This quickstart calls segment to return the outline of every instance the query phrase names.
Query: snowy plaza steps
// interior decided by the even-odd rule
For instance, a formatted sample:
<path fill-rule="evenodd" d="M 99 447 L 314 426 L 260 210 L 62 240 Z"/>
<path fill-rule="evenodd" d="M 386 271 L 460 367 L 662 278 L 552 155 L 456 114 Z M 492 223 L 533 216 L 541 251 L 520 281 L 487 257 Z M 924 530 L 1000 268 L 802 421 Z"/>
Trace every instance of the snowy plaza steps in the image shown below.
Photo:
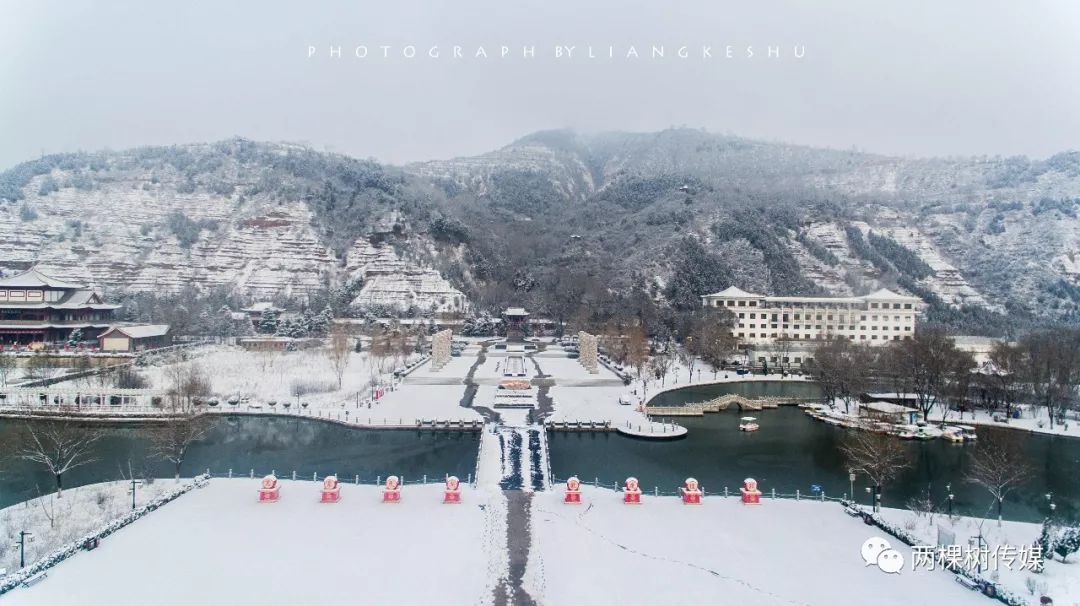
<path fill-rule="evenodd" d="M 499 475 L 497 479 L 489 475 L 487 481 L 496 481 L 501 490 L 522 490 L 528 492 L 544 490 L 550 485 L 550 461 L 546 436 L 546 432 L 542 426 L 534 425 L 519 427 L 496 425 L 489 430 L 496 440 L 488 441 L 481 448 L 497 446 L 481 456 L 498 457 Z"/>

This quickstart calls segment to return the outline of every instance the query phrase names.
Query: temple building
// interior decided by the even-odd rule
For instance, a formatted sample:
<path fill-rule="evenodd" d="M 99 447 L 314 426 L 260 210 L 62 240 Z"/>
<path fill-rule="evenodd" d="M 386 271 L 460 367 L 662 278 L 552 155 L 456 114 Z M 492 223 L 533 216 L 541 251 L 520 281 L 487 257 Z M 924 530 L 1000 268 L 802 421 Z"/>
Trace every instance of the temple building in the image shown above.
<path fill-rule="evenodd" d="M 99 293 L 84 285 L 53 278 L 33 268 L 22 273 L 6 278 L 0 278 L 0 345 L 67 342 L 75 330 L 82 330 L 82 340 L 93 341 L 113 323 L 114 311 L 121 306 L 104 303 Z"/>
<path fill-rule="evenodd" d="M 528 325 L 529 313 L 524 309 L 519 307 L 506 308 L 502 315 L 505 327 L 506 338 L 508 342 L 522 342 L 529 332 Z"/>
<path fill-rule="evenodd" d="M 860 297 L 786 297 L 752 294 L 733 286 L 722 291 L 701 297 L 703 307 L 723 307 L 734 315 L 732 333 L 742 343 L 751 345 L 775 343 L 779 340 L 790 341 L 813 341 L 832 338 L 846 338 L 866 345 L 880 345 L 892 341 L 910 339 L 914 333 L 916 318 L 921 311 L 922 301 L 917 297 L 901 295 L 885 289 Z"/>

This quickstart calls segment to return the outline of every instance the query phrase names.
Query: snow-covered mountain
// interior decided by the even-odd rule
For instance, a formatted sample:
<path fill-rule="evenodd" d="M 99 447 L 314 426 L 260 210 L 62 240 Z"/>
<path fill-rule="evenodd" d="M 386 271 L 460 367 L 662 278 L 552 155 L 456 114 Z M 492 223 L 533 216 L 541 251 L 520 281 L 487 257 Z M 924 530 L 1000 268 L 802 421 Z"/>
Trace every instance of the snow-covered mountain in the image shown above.
<path fill-rule="evenodd" d="M 1080 153 L 1068 152 L 1041 161 L 1022 158 L 914 159 L 757 141 L 685 129 L 651 133 L 539 132 L 482 156 L 391 167 L 292 145 L 233 140 L 212 144 L 48 156 L 16 166 L 0 177 L 0 269 L 19 269 L 35 263 L 107 287 L 154 290 L 223 285 L 254 293 L 300 293 L 356 274 L 347 253 L 369 246 L 390 247 L 417 279 L 416 288 L 395 282 L 394 292 L 440 290 L 443 298 L 461 289 L 484 308 L 514 300 L 546 306 L 562 280 L 584 275 L 594 300 L 640 290 L 656 301 L 693 300 L 686 294 L 724 282 L 771 293 L 860 293 L 882 285 L 940 299 L 941 305 L 1076 320 L 1080 288 Z M 390 291 L 366 293 L 384 302 L 395 296 Z"/>

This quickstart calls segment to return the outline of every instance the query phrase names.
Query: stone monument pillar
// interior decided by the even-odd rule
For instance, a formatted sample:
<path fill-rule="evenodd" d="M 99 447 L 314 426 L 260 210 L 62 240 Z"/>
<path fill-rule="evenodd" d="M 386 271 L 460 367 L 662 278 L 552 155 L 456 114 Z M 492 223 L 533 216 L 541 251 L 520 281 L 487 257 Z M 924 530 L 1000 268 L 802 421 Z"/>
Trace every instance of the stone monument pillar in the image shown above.
<path fill-rule="evenodd" d="M 579 356 L 579 361 L 582 365 L 590 374 L 598 374 L 598 351 L 597 336 L 581 331 L 578 336 Z"/>
<path fill-rule="evenodd" d="M 432 335 L 432 366 L 433 370 L 440 370 L 451 360 L 451 352 L 452 332 L 449 328 Z"/>

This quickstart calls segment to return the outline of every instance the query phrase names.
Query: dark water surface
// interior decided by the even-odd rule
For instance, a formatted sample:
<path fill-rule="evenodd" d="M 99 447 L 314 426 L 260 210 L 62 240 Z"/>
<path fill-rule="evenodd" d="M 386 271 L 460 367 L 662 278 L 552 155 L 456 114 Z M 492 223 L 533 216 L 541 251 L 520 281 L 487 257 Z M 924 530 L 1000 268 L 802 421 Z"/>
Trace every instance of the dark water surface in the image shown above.
<path fill-rule="evenodd" d="M 334 473 L 351 482 L 357 473 L 366 481 L 391 474 L 403 476 L 407 482 L 419 481 L 423 474 L 439 480 L 447 473 L 465 478 L 474 471 L 480 437 L 476 433 L 396 431 L 352 429 L 323 421 L 307 419 L 247 416 L 222 419 L 204 440 L 193 445 L 181 470 L 186 477 L 211 469 L 214 474 L 224 474 L 231 468 L 236 474 L 247 475 L 253 468 L 257 476 L 274 470 L 283 477 L 295 470 L 300 476 L 318 473 L 320 477 Z M 95 448 L 96 461 L 64 474 L 64 486 L 69 487 L 126 477 L 129 461 L 137 476 L 172 477 L 172 464 L 147 458 L 147 443 L 133 426 L 108 427 L 106 436 Z M 44 493 L 53 492 L 54 480 L 40 465 L 14 459 L 0 477 L 0 507 L 37 496 L 38 487 Z M 0 421 L 0 432 L 18 422 Z"/>
<path fill-rule="evenodd" d="M 644 441 L 615 434 L 549 433 L 552 472 L 560 480 L 575 474 L 588 483 L 597 478 L 606 484 L 621 483 L 628 475 L 637 477 L 645 489 L 672 493 L 689 475 L 698 479 L 708 492 L 736 491 L 745 477 L 754 477 L 767 495 L 774 487 L 778 493 L 810 493 L 813 485 L 819 485 L 827 495 L 838 497 L 850 491 L 848 474 L 840 447 L 847 430 L 813 420 L 795 406 L 747 413 L 758 418 L 761 430 L 752 434 L 738 431 L 740 412 L 735 409 L 702 417 L 683 417 L 678 420 L 690 430 L 686 439 L 670 442 Z M 912 465 L 886 488 L 883 501 L 886 506 L 904 507 L 910 497 L 928 493 L 945 511 L 950 486 L 956 512 L 982 516 L 993 503 L 991 496 L 982 488 L 965 481 L 966 461 L 978 444 L 957 445 L 944 440 L 904 442 Z M 1080 513 L 1080 443 L 1078 439 L 1023 433 L 1022 439 L 1032 473 L 1026 484 L 1006 499 L 1003 512 L 1006 519 L 1041 521 L 1049 511 L 1046 493 L 1052 492 L 1057 516 L 1075 520 Z M 743 383 L 735 388 L 748 395 L 810 396 L 817 392 L 815 385 L 799 383 Z M 652 403 L 668 405 L 701 401 L 732 390 L 730 385 L 719 388 L 700 387 L 662 394 Z M 855 480 L 855 497 L 868 504 L 867 479 L 860 477 Z M 980 426 L 976 431 L 982 437 L 1011 430 Z"/>

